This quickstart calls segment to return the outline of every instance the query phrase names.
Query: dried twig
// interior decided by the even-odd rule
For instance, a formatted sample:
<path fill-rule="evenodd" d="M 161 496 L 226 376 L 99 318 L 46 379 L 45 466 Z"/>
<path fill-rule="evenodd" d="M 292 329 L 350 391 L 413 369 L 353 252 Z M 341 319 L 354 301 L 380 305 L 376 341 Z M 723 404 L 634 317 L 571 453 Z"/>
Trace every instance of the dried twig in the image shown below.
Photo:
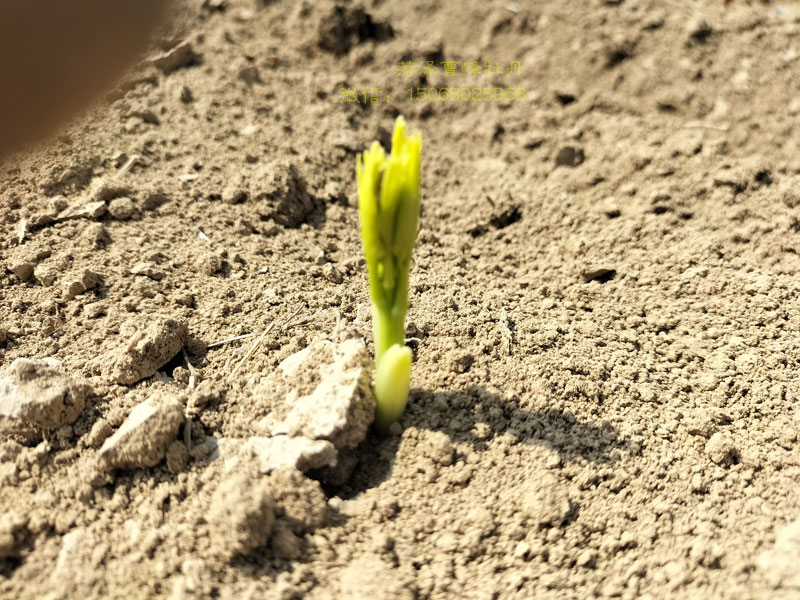
<path fill-rule="evenodd" d="M 697 121 L 691 121 L 686 123 L 681 127 L 685 129 L 690 128 L 708 129 L 723 132 L 728 132 L 729 128 L 728 124 L 720 125 L 716 125 L 708 123 Z"/>
<path fill-rule="evenodd" d="M 277 327 L 282 327 L 287 328 L 293 325 L 290 323 L 298 313 L 302 310 L 302 305 L 281 325 L 276 319 L 269 325 L 255 341 L 232 371 L 228 377 L 232 379 L 241 367 L 252 355 L 261 343 L 268 333 Z"/>
<path fill-rule="evenodd" d="M 181 349 L 184 360 L 190 373 L 188 386 L 189 390 L 194 390 L 198 378 L 198 374 L 196 369 L 189 360 L 186 350 L 183 348 Z M 185 413 L 184 432 L 184 445 L 189 453 L 191 450 L 191 435 L 192 423 L 191 418 L 188 413 Z"/>
<path fill-rule="evenodd" d="M 139 160 L 140 156 L 134 154 L 125 162 L 113 176 L 114 179 L 118 179 L 127 174 L 137 161 Z"/>
<path fill-rule="evenodd" d="M 196 386 L 198 377 L 198 373 L 196 368 L 190 363 L 186 350 L 182 347 L 182 352 L 184 360 L 190 373 L 188 388 L 192 391 Z"/>
<path fill-rule="evenodd" d="M 254 333 L 247 333 L 249 334 L 244 334 L 232 337 L 216 342 L 207 345 L 208 349 L 224 345 L 231 342 L 249 338 L 254 336 Z"/>

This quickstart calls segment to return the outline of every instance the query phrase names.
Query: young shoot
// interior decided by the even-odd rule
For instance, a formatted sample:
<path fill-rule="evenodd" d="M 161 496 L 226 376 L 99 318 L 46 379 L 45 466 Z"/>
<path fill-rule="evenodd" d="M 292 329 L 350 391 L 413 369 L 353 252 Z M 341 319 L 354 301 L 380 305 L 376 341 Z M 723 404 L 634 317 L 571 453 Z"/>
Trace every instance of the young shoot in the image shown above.
<path fill-rule="evenodd" d="M 377 404 L 375 422 L 379 429 L 384 430 L 403 416 L 409 394 L 412 352 L 405 344 L 404 322 L 408 306 L 408 279 L 412 251 L 417 235 L 420 207 L 420 182 L 421 134 L 417 132 L 407 136 L 405 120 L 399 115 L 396 120 L 392 140 L 391 154 L 387 156 L 378 141 L 356 159 L 356 166 L 361 234 L 367 266 L 372 306 L 372 316 L 376 363 L 375 388 Z"/>

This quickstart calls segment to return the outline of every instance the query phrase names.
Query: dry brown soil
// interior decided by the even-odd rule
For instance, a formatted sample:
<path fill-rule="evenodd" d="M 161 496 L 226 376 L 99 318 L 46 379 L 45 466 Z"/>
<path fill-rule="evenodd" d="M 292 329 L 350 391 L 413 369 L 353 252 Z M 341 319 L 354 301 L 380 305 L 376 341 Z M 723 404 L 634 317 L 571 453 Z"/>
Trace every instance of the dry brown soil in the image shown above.
<path fill-rule="evenodd" d="M 30 431 L 2 434 L 0 447 L 0 597 L 9 599 L 202 598 L 422 598 L 800 598 L 800 416 L 798 412 L 800 229 L 800 2 L 654 0 L 373 2 L 198 0 L 181 4 L 173 24 L 111 94 L 46 145 L 3 160 L 0 176 L 0 362 L 8 379 L 15 358 L 49 359 L 25 368 L 84 401 L 77 418 L 66 408 Z M 247 439 L 277 401 L 263 381 L 283 359 L 318 340 L 371 339 L 368 291 L 359 238 L 354 166 L 356 154 L 376 139 L 385 143 L 398 113 L 423 134 L 423 213 L 411 276 L 407 337 L 415 355 L 407 416 L 387 437 L 371 432 L 355 451 L 341 451 L 339 472 L 228 468 L 210 451 L 209 438 Z M 141 453 L 100 457 L 103 442 L 150 396 L 161 402 L 160 422 L 145 428 L 170 446 L 146 446 Z M 512 88 L 520 99 L 410 100 L 408 89 L 431 88 Z M 460 69 L 472 60 L 503 67 L 518 61 L 521 71 L 471 74 Z M 243 361 L 256 337 L 212 345 L 234 336 L 263 332 L 277 322 Z M 361 92 L 362 103 L 342 102 L 345 88 Z M 459 63 L 452 77 L 442 72 L 442 62 Z M 379 101 L 363 104 L 363 91 L 372 89 Z M 398 69 L 401 60 L 416 66 L 410 76 Z M 426 60 L 439 70 L 422 74 Z"/>

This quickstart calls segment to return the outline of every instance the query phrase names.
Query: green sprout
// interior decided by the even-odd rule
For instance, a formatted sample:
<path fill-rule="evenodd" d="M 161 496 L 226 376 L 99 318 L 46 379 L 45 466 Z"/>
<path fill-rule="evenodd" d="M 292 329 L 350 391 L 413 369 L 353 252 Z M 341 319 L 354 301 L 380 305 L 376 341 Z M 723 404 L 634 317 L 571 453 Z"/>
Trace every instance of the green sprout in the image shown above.
<path fill-rule="evenodd" d="M 416 132 L 410 136 L 406 134 L 405 119 L 398 115 L 392 139 L 391 154 L 387 157 L 378 141 L 356 159 L 356 168 L 362 241 L 367 264 L 372 306 L 372 316 L 376 363 L 375 388 L 377 404 L 375 420 L 378 429 L 385 430 L 402 416 L 406 406 L 410 385 L 412 350 L 406 346 L 404 321 L 408 306 L 408 278 L 412 251 L 417 235 L 420 210 L 420 182 L 421 134 Z"/>

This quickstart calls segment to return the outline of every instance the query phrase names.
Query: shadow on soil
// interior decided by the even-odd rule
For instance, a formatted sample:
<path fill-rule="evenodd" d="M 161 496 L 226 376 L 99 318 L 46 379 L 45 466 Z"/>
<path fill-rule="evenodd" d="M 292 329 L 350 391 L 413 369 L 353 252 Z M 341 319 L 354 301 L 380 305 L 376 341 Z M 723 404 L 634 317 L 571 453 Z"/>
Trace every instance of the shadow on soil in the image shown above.
<path fill-rule="evenodd" d="M 408 408 L 402 423 L 404 429 L 412 427 L 443 432 L 455 443 L 469 443 L 478 452 L 485 450 L 496 437 L 506 432 L 513 432 L 519 443 L 543 445 L 556 451 L 565 460 L 585 460 L 600 464 L 611 464 L 617 459 L 613 450 L 626 448 L 620 439 L 618 431 L 606 423 L 599 425 L 579 419 L 572 412 L 555 409 L 536 411 L 526 410 L 480 386 L 473 386 L 459 391 L 435 391 L 417 388 L 411 391 Z M 368 489 L 375 487 L 388 478 L 401 440 L 401 434 L 381 435 L 372 430 L 357 452 L 361 459 L 349 481 L 339 488 L 325 490 L 343 498 L 351 498 Z"/>

